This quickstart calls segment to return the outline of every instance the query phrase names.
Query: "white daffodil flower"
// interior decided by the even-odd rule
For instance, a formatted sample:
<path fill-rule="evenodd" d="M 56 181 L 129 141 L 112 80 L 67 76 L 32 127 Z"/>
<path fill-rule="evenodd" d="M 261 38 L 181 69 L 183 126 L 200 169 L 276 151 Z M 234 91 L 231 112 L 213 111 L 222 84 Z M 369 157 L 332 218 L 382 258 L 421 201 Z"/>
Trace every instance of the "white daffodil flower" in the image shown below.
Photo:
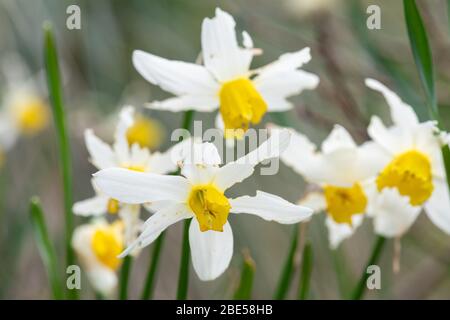
<path fill-rule="evenodd" d="M 369 135 L 379 146 L 383 152 L 383 167 L 376 179 L 372 189 L 377 198 L 370 211 L 374 219 L 375 230 L 378 234 L 388 237 L 400 236 L 406 232 L 414 222 L 423 208 L 432 222 L 443 231 L 450 234 L 450 200 L 445 171 L 441 151 L 447 133 L 439 132 L 435 122 L 430 121 L 421 123 L 412 108 L 401 100 L 396 94 L 374 79 L 366 79 L 366 86 L 383 94 L 390 108 L 390 112 L 393 125 L 387 128 L 377 116 L 372 117 L 368 130 Z"/>
<path fill-rule="evenodd" d="M 292 204 L 277 196 L 257 190 L 255 197 L 246 196 L 230 199 L 224 193 L 227 189 L 252 175 L 254 168 L 259 162 L 279 156 L 289 142 L 289 132 L 285 130 L 273 135 L 256 149 L 245 156 L 220 167 L 221 159 L 215 146 L 209 143 L 199 144 L 193 151 L 194 158 L 186 159 L 182 165 L 181 176 L 171 176 L 140 172 L 116 168 L 104 169 L 93 175 L 95 183 L 106 195 L 124 202 L 138 204 L 156 201 L 165 204 L 145 222 L 144 230 L 136 241 L 123 252 L 123 257 L 136 247 L 142 247 L 151 243 L 169 226 L 184 219 L 192 219 L 189 231 L 189 239 L 194 269 L 201 280 L 213 280 L 223 273 L 231 261 L 233 250 L 233 235 L 228 219 L 229 213 L 244 213 L 256 215 L 266 220 L 287 224 L 297 223 L 309 217 L 313 211 L 304 207 Z"/>
<path fill-rule="evenodd" d="M 79 226 L 74 231 L 72 241 L 72 245 L 84 269 L 90 282 L 95 290 L 109 298 L 114 292 L 117 286 L 118 281 L 116 272 L 122 263 L 118 256 L 125 246 L 123 236 L 123 224 L 119 221 L 109 224 L 103 220 L 97 220 L 91 223 Z"/>
<path fill-rule="evenodd" d="M 154 152 L 152 154 L 148 148 L 142 148 L 139 143 L 129 139 L 131 129 L 134 132 L 133 137 L 137 136 L 135 125 L 134 108 L 129 106 L 122 109 L 119 116 L 119 121 L 116 128 L 114 145 L 111 147 L 96 136 L 91 129 L 85 130 L 85 140 L 91 161 L 96 168 L 101 169 L 111 168 L 115 167 L 128 169 L 141 172 L 151 172 L 161 174 L 166 174 L 174 171 L 178 168 L 176 161 L 172 161 L 172 152 L 177 148 L 181 148 L 181 143 L 175 146 L 164 153 Z M 108 213 L 113 214 L 118 214 L 125 224 L 125 242 L 129 244 L 134 241 L 140 229 L 141 221 L 139 218 L 140 214 L 140 205 L 122 203 L 101 193 L 93 182 L 94 189 L 96 192 L 96 196 L 92 198 L 75 203 L 73 209 L 75 214 L 83 216 L 96 216 Z"/>
<path fill-rule="evenodd" d="M 5 89 L 2 93 L 3 98 L 0 107 L 0 165 L 4 155 L 14 144 L 20 135 L 29 136 L 36 134 L 45 128 L 49 121 L 50 115 L 49 108 L 45 100 L 38 87 L 38 82 L 36 78 L 30 75 L 27 69 L 17 56 L 9 56 L 1 60 L 1 68 L 6 79 L 6 84 Z"/>
<path fill-rule="evenodd" d="M 315 212 L 325 211 L 327 213 L 326 224 L 328 228 L 330 247 L 335 248 L 345 239 L 351 236 L 357 227 L 362 223 L 364 215 L 367 211 L 371 200 L 366 190 L 381 167 L 377 154 L 380 152 L 374 143 L 368 142 L 358 147 L 347 130 L 337 124 L 327 138 L 323 141 L 320 151 L 305 135 L 298 133 L 291 129 L 292 138 L 288 147 L 281 155 L 282 161 L 291 167 L 313 185 L 317 186 L 318 190 L 307 194 L 305 198 L 300 201 L 301 204 L 313 208 Z"/>
<path fill-rule="evenodd" d="M 247 32 L 242 32 L 243 48 L 239 45 L 235 30 L 235 21 L 231 15 L 217 8 L 215 18 L 207 18 L 203 20 L 201 35 L 202 54 L 204 65 L 169 60 L 141 51 L 134 51 L 133 56 L 133 63 L 137 71 L 148 81 L 175 95 L 176 96 L 163 101 L 154 101 L 147 105 L 151 108 L 176 112 L 192 109 L 202 112 L 212 112 L 219 108 L 218 126 L 225 129 L 225 137 L 232 138 L 241 138 L 251 124 L 258 124 L 267 111 L 285 111 L 291 109 L 292 105 L 286 98 L 300 93 L 305 89 L 314 89 L 320 81 L 317 76 L 299 69 L 311 59 L 309 48 L 294 52 L 281 55 L 278 60 L 256 70 L 250 70 L 251 61 L 256 51 L 253 47 L 253 43 Z"/>

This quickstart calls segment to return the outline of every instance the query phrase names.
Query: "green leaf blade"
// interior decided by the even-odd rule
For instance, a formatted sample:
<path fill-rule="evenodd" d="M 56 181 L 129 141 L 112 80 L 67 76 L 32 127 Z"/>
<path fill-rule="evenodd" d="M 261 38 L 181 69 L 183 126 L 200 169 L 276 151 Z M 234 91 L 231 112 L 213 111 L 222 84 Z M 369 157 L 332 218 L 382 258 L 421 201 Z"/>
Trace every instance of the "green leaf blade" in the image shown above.
<path fill-rule="evenodd" d="M 431 52 L 427 35 L 422 18 L 417 7 L 415 0 L 403 0 L 404 8 L 404 12 L 408 34 L 413 55 L 419 74 L 419 76 L 426 94 L 432 117 L 437 120 L 438 118 L 438 109 L 435 88 L 434 71 Z"/>
<path fill-rule="evenodd" d="M 60 276 L 59 275 L 55 250 L 53 245 L 49 237 L 43 213 L 40 202 L 38 198 L 32 198 L 30 202 L 30 216 L 37 246 L 48 277 L 54 299 L 59 300 L 63 298 L 63 294 Z"/>

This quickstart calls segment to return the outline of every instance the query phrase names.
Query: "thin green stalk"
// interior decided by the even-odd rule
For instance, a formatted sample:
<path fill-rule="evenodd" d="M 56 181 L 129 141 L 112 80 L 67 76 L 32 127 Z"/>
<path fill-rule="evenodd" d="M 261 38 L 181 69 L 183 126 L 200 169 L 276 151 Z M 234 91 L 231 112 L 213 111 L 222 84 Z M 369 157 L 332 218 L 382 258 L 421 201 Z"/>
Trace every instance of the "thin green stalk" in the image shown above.
<path fill-rule="evenodd" d="M 254 275 L 256 267 L 255 263 L 251 257 L 247 249 L 243 254 L 243 262 L 241 276 L 239 285 L 234 295 L 234 300 L 247 300 L 251 299 L 252 290 L 253 286 Z"/>
<path fill-rule="evenodd" d="M 63 298 L 63 293 L 61 281 L 58 268 L 55 250 L 49 237 L 43 213 L 39 199 L 34 197 L 30 202 L 30 215 L 36 241 L 39 251 L 42 260 L 50 283 L 54 299 L 59 300 Z"/>
<path fill-rule="evenodd" d="M 311 244 L 308 242 L 303 249 L 302 266 L 301 270 L 299 287 L 298 292 L 298 299 L 303 300 L 308 298 L 310 283 L 311 276 L 313 263 L 313 253 Z"/>
<path fill-rule="evenodd" d="M 381 236 L 378 236 L 377 238 L 370 257 L 363 271 L 359 281 L 352 294 L 352 300 L 359 300 L 362 298 L 366 288 L 366 283 L 369 276 L 367 272 L 367 268 L 372 265 L 376 265 L 377 264 L 383 250 L 386 240 L 387 239 Z"/>
<path fill-rule="evenodd" d="M 189 228 L 191 220 L 187 219 L 184 223 L 184 227 L 182 243 L 182 249 L 180 265 L 179 274 L 178 286 L 177 295 L 177 300 L 186 300 L 187 296 L 189 277 L 189 262 L 190 256 L 189 233 Z"/>
<path fill-rule="evenodd" d="M 127 298 L 128 292 L 128 288 L 129 276 L 133 259 L 131 255 L 128 255 L 124 258 L 120 273 L 120 278 L 119 299 L 122 300 L 126 300 Z"/>
<path fill-rule="evenodd" d="M 69 141 L 66 126 L 66 122 L 62 96 L 62 92 L 56 47 L 51 25 L 48 23 L 44 23 L 44 52 L 48 89 L 53 112 L 54 123 L 56 128 L 59 147 L 60 161 L 63 182 L 64 200 L 65 224 L 65 239 L 66 261 L 66 267 L 75 264 L 75 259 L 71 244 L 71 240 L 73 231 L 72 196 L 72 168 Z M 72 298 L 77 298 L 77 290 L 69 290 L 68 295 Z"/>
<path fill-rule="evenodd" d="M 152 249 L 152 254 L 150 264 L 144 288 L 141 297 L 142 300 L 147 300 L 152 298 L 154 290 L 155 282 L 155 277 L 157 272 L 159 259 L 160 258 L 161 250 L 164 242 L 165 234 L 163 231 L 160 235 L 156 241 Z"/>
<path fill-rule="evenodd" d="M 182 248 L 180 263 L 179 276 L 178 282 L 177 297 L 178 300 L 186 300 L 187 296 L 189 277 L 189 265 L 190 253 L 189 238 L 189 234 L 190 218 L 189 220 L 185 220 L 184 225 Z M 194 110 L 189 110 L 185 112 L 182 124 L 182 129 L 190 130 L 194 114 Z"/>
<path fill-rule="evenodd" d="M 294 226 L 293 235 L 292 233 L 291 243 L 288 254 L 287 258 L 286 258 L 274 296 L 274 299 L 280 300 L 285 299 L 288 290 L 290 285 L 293 273 L 294 265 L 294 259 L 297 248 L 298 238 L 299 232 L 297 226 Z"/>

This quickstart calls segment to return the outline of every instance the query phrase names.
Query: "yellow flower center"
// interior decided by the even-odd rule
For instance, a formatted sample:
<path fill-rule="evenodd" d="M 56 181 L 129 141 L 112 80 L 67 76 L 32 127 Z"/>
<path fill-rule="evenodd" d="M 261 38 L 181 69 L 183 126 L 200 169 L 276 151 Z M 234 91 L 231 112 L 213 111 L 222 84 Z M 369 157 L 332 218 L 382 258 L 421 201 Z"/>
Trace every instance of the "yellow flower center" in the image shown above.
<path fill-rule="evenodd" d="M 231 207 L 228 200 L 221 191 L 219 191 L 214 185 L 200 185 L 202 186 L 197 186 L 192 189 L 188 199 L 188 203 L 191 209 L 195 214 L 200 226 L 201 232 L 211 230 L 223 232 L 223 225 L 227 222 L 227 218 Z"/>
<path fill-rule="evenodd" d="M 267 110 L 267 104 L 254 86 L 251 80 L 246 78 L 239 78 L 223 84 L 219 93 L 220 99 L 220 110 L 225 126 L 225 137 L 232 137 L 241 138 L 249 127 L 250 123 L 255 124 L 259 123 Z"/>
<path fill-rule="evenodd" d="M 434 188 L 432 178 L 431 164 L 429 158 L 424 154 L 416 150 L 410 150 L 395 157 L 382 171 L 376 181 L 379 192 L 384 188 L 389 187 L 397 188 L 398 192 L 404 196 L 409 196 L 411 205 L 417 206 L 426 201 L 431 195 Z"/>
<path fill-rule="evenodd" d="M 161 143 L 163 139 L 163 131 L 160 124 L 156 121 L 152 119 L 139 115 L 141 116 L 137 116 L 132 126 L 128 129 L 126 133 L 128 142 L 131 146 L 135 143 L 139 144 L 141 148 L 148 148 L 152 149 L 158 147 Z"/>
<path fill-rule="evenodd" d="M 367 203 L 367 199 L 365 194 L 359 183 L 355 183 L 352 187 L 340 187 L 328 185 L 324 187 L 324 193 L 327 205 L 327 211 L 337 223 L 343 223 L 352 224 L 352 216 L 356 214 L 361 214 L 365 211 Z"/>
<path fill-rule="evenodd" d="M 17 123 L 22 133 L 29 135 L 35 134 L 45 128 L 48 123 L 49 119 L 49 113 L 48 106 L 41 99 L 37 98 L 31 98 L 23 101 L 14 106 L 16 114 Z"/>
<path fill-rule="evenodd" d="M 120 266 L 121 260 L 117 257 L 123 250 L 123 242 L 121 234 L 123 226 L 121 222 L 116 222 L 109 226 L 98 228 L 94 233 L 91 242 L 92 249 L 95 255 L 101 263 L 113 270 L 115 270 Z"/>
<path fill-rule="evenodd" d="M 113 214 L 117 214 L 119 210 L 119 201 L 111 198 L 111 200 L 110 198 L 107 205 L 107 209 L 108 213 Z"/>

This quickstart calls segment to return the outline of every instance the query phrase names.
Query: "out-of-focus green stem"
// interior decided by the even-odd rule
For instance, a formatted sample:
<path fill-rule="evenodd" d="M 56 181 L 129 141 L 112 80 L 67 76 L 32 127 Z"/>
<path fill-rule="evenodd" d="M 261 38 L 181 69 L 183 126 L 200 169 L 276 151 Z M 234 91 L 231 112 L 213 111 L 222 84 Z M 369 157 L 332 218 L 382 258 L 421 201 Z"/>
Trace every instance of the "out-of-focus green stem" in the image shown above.
<path fill-rule="evenodd" d="M 310 280 L 312 271 L 313 261 L 313 252 L 311 244 L 307 242 L 303 250 L 302 265 L 301 271 L 299 279 L 300 279 L 298 293 L 298 299 L 303 300 L 308 298 L 310 284 Z"/>
<path fill-rule="evenodd" d="M 152 249 L 152 254 L 149 268 L 144 288 L 140 299 L 147 300 L 153 298 L 153 295 L 155 283 L 155 277 L 157 273 L 158 265 L 162 247 L 164 242 L 165 234 L 164 232 L 160 234 L 157 240 L 156 240 Z"/>
<path fill-rule="evenodd" d="M 274 296 L 274 299 L 280 300 L 285 299 L 288 290 L 291 282 L 294 266 L 294 259 L 297 248 L 298 239 L 299 231 L 296 225 L 294 228 L 292 235 L 291 242 L 287 257 L 284 264 Z"/>
<path fill-rule="evenodd" d="M 179 274 L 178 286 L 177 295 L 177 300 L 185 300 L 187 297 L 188 286 L 189 280 L 189 262 L 190 256 L 189 233 L 189 229 L 191 220 L 185 220 L 184 224 L 182 249 L 180 265 Z"/>
<path fill-rule="evenodd" d="M 177 300 L 186 300 L 187 296 L 189 277 L 189 264 L 190 254 L 189 237 L 189 233 L 190 219 L 184 221 L 184 226 L 182 242 L 182 250 L 181 254 L 179 274 L 177 294 Z M 182 129 L 190 130 L 194 114 L 194 110 L 190 110 L 185 112 L 182 124 Z"/>
<path fill-rule="evenodd" d="M 119 299 L 122 300 L 126 300 L 128 295 L 128 288 L 129 276 L 132 264 L 132 260 L 133 260 L 132 256 L 128 255 L 124 258 L 120 273 L 120 278 Z"/>
<path fill-rule="evenodd" d="M 243 263 L 240 281 L 239 285 L 234 295 L 234 300 L 247 300 L 251 299 L 254 275 L 256 267 L 255 263 L 247 250 L 243 254 L 243 259 L 244 257 Z"/>
<path fill-rule="evenodd" d="M 66 261 L 66 266 L 73 265 L 75 261 L 74 254 L 71 245 L 71 240 L 73 231 L 72 196 L 72 170 L 69 141 L 66 126 L 66 122 L 63 101 L 57 53 L 51 25 L 48 23 L 44 23 L 44 52 L 47 80 L 49 95 L 52 107 L 54 122 L 57 132 L 57 136 L 59 147 L 59 152 L 63 183 L 64 199 L 65 225 L 65 239 Z M 68 293 L 71 298 L 77 298 L 77 290 L 70 290 Z"/>
<path fill-rule="evenodd" d="M 377 238 L 370 257 L 363 271 L 359 281 L 352 294 L 352 300 L 358 300 L 362 298 L 366 288 L 366 283 L 369 276 L 367 269 L 369 266 L 377 264 L 383 250 L 386 240 L 387 239 L 381 236 L 378 236 Z"/>
<path fill-rule="evenodd" d="M 54 246 L 52 244 L 48 234 L 43 212 L 38 198 L 32 198 L 30 202 L 30 216 L 37 244 L 41 258 L 45 267 L 52 291 L 54 299 L 58 300 L 63 298 L 63 292 L 57 262 Z"/>

